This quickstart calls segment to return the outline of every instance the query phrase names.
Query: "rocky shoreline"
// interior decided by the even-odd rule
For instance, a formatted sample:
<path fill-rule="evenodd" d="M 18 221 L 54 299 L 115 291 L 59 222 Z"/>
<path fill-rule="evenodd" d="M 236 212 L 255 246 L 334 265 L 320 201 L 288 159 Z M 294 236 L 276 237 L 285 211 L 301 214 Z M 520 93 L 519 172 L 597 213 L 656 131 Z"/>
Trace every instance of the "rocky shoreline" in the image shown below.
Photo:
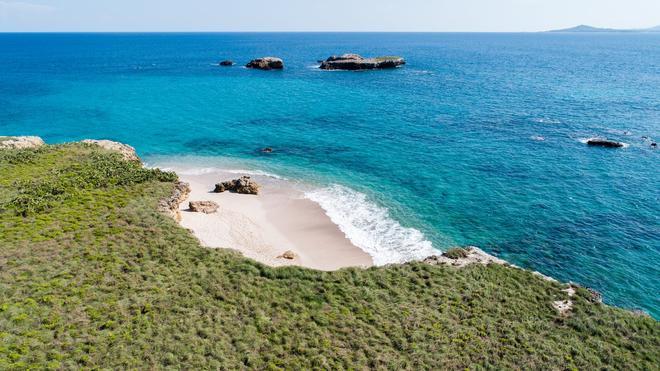
<path fill-rule="evenodd" d="M 439 255 L 430 256 L 422 260 L 423 263 L 431 265 L 444 265 L 456 268 L 464 268 L 475 264 L 484 265 L 496 264 L 517 269 L 523 269 L 487 253 L 475 246 L 453 248 Z M 191 193 L 190 184 L 181 181 L 177 181 L 170 197 L 159 201 L 158 210 L 179 222 L 181 221 L 181 206 L 188 198 Z M 246 176 L 234 180 L 217 183 L 212 193 L 220 193 L 228 191 L 240 194 L 258 194 L 259 185 Z M 79 142 L 88 145 L 94 145 L 121 154 L 126 161 L 132 161 L 141 162 L 134 148 L 125 144 L 108 140 L 97 140 L 87 139 Z M 36 148 L 46 145 L 41 138 L 33 136 L 20 136 L 16 137 L 0 137 L 0 149 L 23 149 Z M 552 303 L 553 307 L 562 315 L 568 315 L 573 305 L 571 298 L 576 289 L 579 285 L 568 282 L 566 290 L 568 299 Z M 220 206 L 216 202 L 210 201 L 195 201 L 189 203 L 189 210 L 193 212 L 206 213 L 215 213 Z M 277 258 L 293 261 L 298 255 L 288 250 Z M 602 302 L 601 295 L 593 290 L 589 289 L 596 303 Z M 532 272 L 547 280 L 557 282 L 552 278 L 537 272 Z"/>

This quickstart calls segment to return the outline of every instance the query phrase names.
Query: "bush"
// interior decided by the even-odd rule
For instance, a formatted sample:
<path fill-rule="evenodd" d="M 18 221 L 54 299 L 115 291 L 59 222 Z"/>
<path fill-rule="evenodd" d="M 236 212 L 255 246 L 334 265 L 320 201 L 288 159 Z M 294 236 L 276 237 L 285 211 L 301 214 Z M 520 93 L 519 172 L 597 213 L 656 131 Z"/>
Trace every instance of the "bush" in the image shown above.
<path fill-rule="evenodd" d="M 12 186 L 16 188 L 16 195 L 4 205 L 0 205 L 0 209 L 12 209 L 19 215 L 26 216 L 48 210 L 57 203 L 75 196 L 82 190 L 101 189 L 113 186 L 128 186 L 152 181 L 163 182 L 173 182 L 177 180 L 177 175 L 172 172 L 165 172 L 159 169 L 145 169 L 138 162 L 125 161 L 119 154 L 103 152 L 99 153 L 93 153 L 83 162 L 70 165 L 61 169 L 55 169 L 50 172 L 47 177 L 27 180 L 18 181 Z M 37 156 L 34 152 L 30 156 Z"/>
<path fill-rule="evenodd" d="M 466 249 L 462 248 L 452 248 L 441 254 L 444 256 L 451 259 L 455 259 L 467 258 L 469 253 Z"/>
<path fill-rule="evenodd" d="M 235 251 L 202 248 L 197 239 L 171 219 L 155 211 L 159 200 L 171 194 L 175 176 L 126 163 L 98 149 L 75 145 L 49 146 L 29 163 L 14 165 L 0 159 L 0 201 L 14 200 L 34 216 L 27 218 L 0 211 L 0 370 L 9 369 L 361 369 L 587 369 L 655 370 L 660 362 L 660 325 L 653 319 L 589 301 L 590 293 L 580 288 L 572 298 L 574 305 L 570 315 L 560 315 L 550 303 L 567 298 L 561 284 L 547 281 L 527 271 L 497 265 L 457 268 L 416 263 L 332 272 L 321 272 L 297 267 L 271 268 L 243 257 Z"/>

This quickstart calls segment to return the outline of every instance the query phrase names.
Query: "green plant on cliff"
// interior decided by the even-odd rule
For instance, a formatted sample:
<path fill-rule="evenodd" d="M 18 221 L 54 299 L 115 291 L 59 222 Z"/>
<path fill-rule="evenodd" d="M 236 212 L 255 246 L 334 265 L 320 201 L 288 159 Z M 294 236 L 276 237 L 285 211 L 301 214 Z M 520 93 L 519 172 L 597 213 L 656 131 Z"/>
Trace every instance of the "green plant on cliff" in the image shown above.
<path fill-rule="evenodd" d="M 451 259 L 459 259 L 468 257 L 469 254 L 467 250 L 463 248 L 452 248 L 441 254 L 444 256 Z"/>
<path fill-rule="evenodd" d="M 172 192 L 174 175 L 135 167 L 100 149 L 75 144 L 20 151 L 0 150 L 0 369 L 148 368 L 225 369 L 463 369 L 467 368 L 562 369 L 658 369 L 660 328 L 654 319 L 590 302 L 590 294 L 581 288 L 573 298 L 574 308 L 568 316 L 559 315 L 550 302 L 567 298 L 560 284 L 546 281 L 526 271 L 500 266 L 473 266 L 462 269 L 417 263 L 370 269 L 348 269 L 330 273 L 298 268 L 271 269 L 227 250 L 203 249 L 192 235 L 156 210 L 156 204 Z"/>

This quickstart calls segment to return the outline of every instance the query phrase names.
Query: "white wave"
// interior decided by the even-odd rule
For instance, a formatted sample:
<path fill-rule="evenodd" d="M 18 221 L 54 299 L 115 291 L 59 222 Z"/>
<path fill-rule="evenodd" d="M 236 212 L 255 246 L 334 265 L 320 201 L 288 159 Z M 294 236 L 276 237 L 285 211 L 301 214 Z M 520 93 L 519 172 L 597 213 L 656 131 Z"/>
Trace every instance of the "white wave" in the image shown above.
<path fill-rule="evenodd" d="M 546 117 L 542 117 L 544 118 L 536 118 L 532 119 L 533 122 L 547 124 L 559 124 L 563 123 L 559 120 L 554 119 Z"/>
<path fill-rule="evenodd" d="M 233 169 L 228 169 L 212 167 L 207 167 L 205 168 L 196 168 L 174 169 L 173 170 L 178 173 L 184 175 L 202 175 L 216 173 L 227 173 L 241 175 L 245 175 L 260 176 L 283 180 L 287 179 L 278 175 L 259 170 Z"/>
<path fill-rule="evenodd" d="M 403 263 L 409 261 L 421 259 L 439 253 L 418 229 L 404 227 L 390 217 L 388 210 L 370 201 L 366 195 L 343 186 L 337 185 L 332 186 L 315 190 L 305 193 L 305 197 L 319 204 L 330 218 L 334 222 L 353 244 L 369 254 L 373 259 L 375 265 L 383 265 L 393 263 Z"/>
<path fill-rule="evenodd" d="M 237 174 L 250 175 L 267 177 L 282 180 L 287 180 L 287 178 L 279 176 L 279 175 L 259 170 L 254 170 L 232 169 L 223 169 L 221 170 L 228 173 Z"/>
<path fill-rule="evenodd" d="M 227 173 L 241 175 L 261 176 L 281 180 L 287 180 L 287 178 L 275 174 L 260 170 L 232 169 L 228 169 L 216 167 L 193 167 L 171 166 L 160 166 L 153 164 L 145 164 L 145 168 L 159 168 L 164 171 L 172 171 L 182 175 L 189 175 L 193 176 L 217 173 Z"/>

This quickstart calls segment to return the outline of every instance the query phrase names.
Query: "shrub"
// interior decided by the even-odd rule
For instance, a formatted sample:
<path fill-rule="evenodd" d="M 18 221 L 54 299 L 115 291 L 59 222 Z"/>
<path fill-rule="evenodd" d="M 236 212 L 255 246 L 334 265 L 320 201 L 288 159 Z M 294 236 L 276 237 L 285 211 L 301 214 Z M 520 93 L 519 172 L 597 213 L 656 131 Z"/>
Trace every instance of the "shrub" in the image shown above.
<path fill-rule="evenodd" d="M 83 162 L 75 163 L 60 169 L 55 169 L 50 172 L 47 177 L 27 180 L 22 180 L 15 183 L 16 195 L 4 205 L 0 205 L 0 209 L 12 209 L 19 215 L 26 216 L 45 211 L 51 208 L 57 203 L 75 196 L 83 189 L 101 189 L 113 186 L 128 186 L 152 181 L 163 182 L 173 182 L 177 180 L 177 175 L 172 172 L 165 172 L 159 169 L 147 169 L 137 162 L 125 161 L 119 154 L 103 152 L 99 153 L 93 153 Z M 30 156 L 37 156 L 34 152 Z"/>
<path fill-rule="evenodd" d="M 462 248 L 452 248 L 441 254 L 444 256 L 451 259 L 455 259 L 467 258 L 469 253 L 466 249 Z"/>

